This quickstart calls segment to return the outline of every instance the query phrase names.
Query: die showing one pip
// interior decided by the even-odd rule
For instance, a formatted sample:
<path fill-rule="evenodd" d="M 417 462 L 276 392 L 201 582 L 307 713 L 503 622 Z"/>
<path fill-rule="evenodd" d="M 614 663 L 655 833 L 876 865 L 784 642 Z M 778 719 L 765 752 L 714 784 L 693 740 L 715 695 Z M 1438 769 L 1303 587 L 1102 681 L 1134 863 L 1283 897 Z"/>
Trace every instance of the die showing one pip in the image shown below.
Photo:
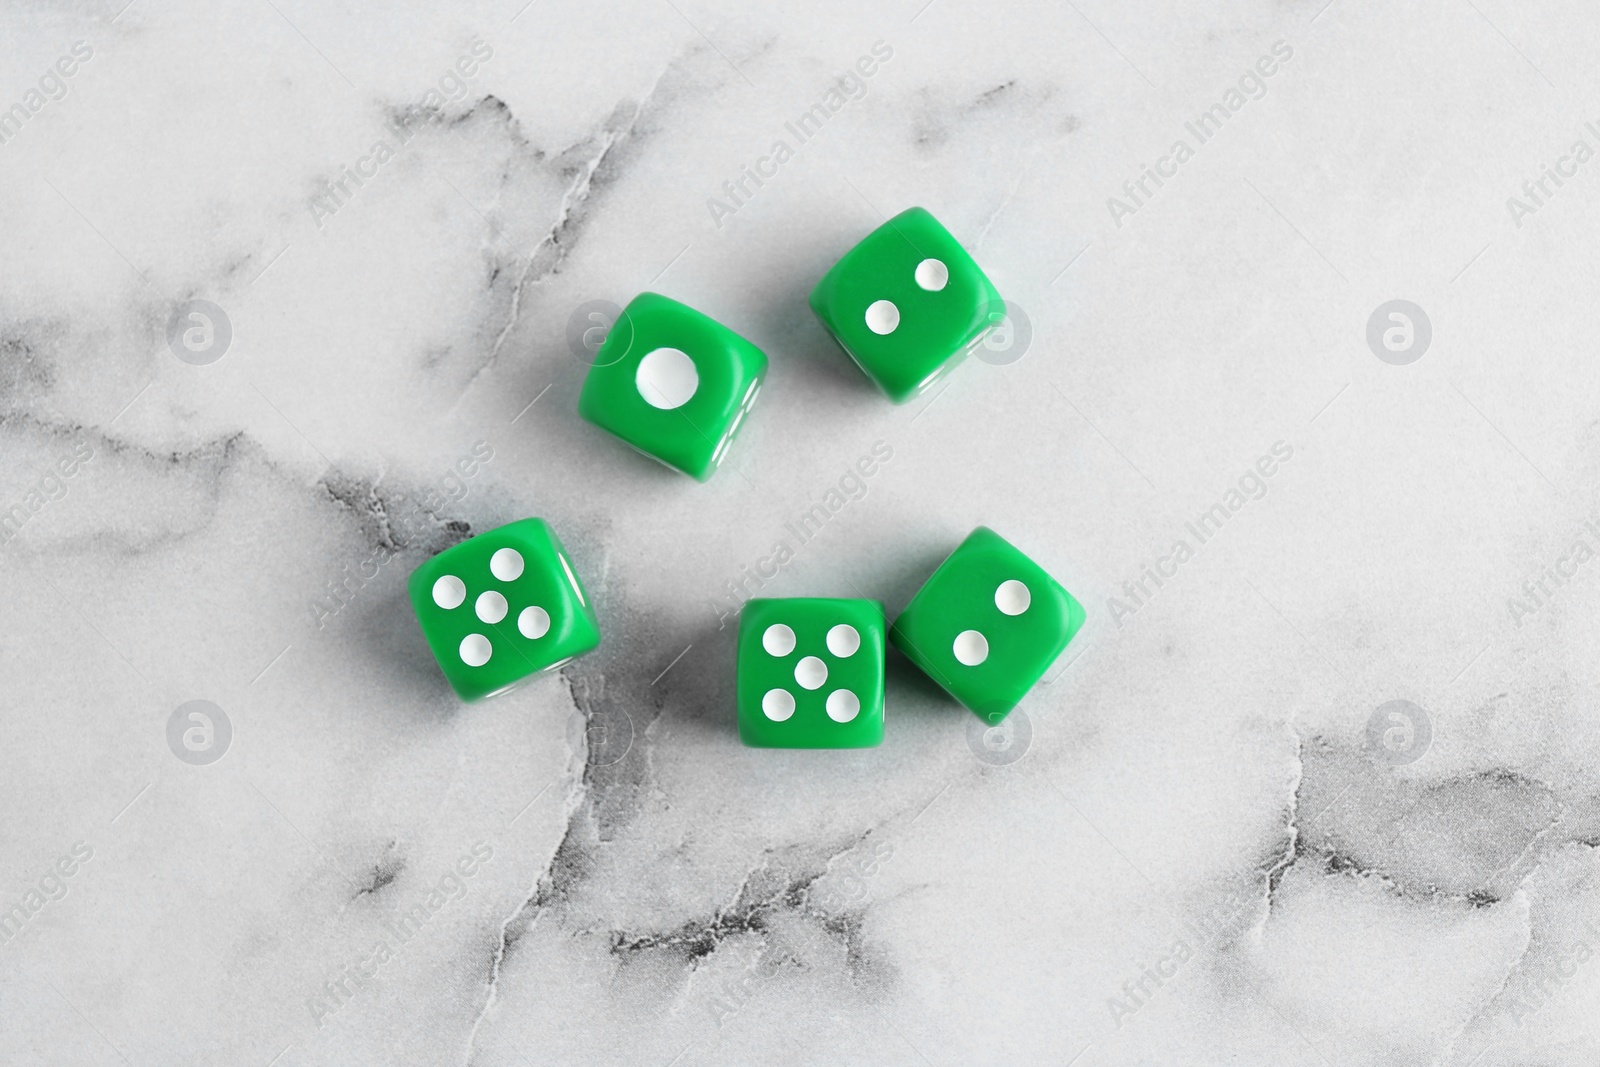
<path fill-rule="evenodd" d="M 757 396 L 767 367 L 767 357 L 753 344 L 704 314 L 659 294 L 642 292 L 623 310 L 598 351 L 579 398 L 580 415 L 647 455 L 704 482 L 715 472 Z"/>
<path fill-rule="evenodd" d="M 959 364 L 988 331 L 1005 318 L 1004 303 L 996 289 L 960 243 L 926 210 L 917 206 L 899 214 L 869 234 L 828 271 L 810 294 L 810 307 L 850 357 L 895 403 L 903 402 L 931 387 Z"/>
<path fill-rule="evenodd" d="M 741 741 L 753 747 L 819 748 L 874 747 L 883 741 L 885 620 L 882 604 L 866 599 L 807 598 L 756 598 L 742 607 L 737 642 L 737 712 Z"/>
<path fill-rule="evenodd" d="M 408 588 L 413 609 L 426 639 L 448 681 L 462 699 L 473 700 L 507 691 L 538 672 L 552 670 L 595 648 L 602 640 L 596 615 L 559 539 L 543 519 L 527 518 L 493 529 L 449 548 L 420 565 L 409 577 Z"/>
<path fill-rule="evenodd" d="M 888 639 L 961 704 L 991 724 L 1002 720 L 1049 668 L 1080 628 L 1086 615 L 1077 600 L 1037 564 L 995 532 L 983 526 L 976 528 L 935 571 L 893 623 Z"/>

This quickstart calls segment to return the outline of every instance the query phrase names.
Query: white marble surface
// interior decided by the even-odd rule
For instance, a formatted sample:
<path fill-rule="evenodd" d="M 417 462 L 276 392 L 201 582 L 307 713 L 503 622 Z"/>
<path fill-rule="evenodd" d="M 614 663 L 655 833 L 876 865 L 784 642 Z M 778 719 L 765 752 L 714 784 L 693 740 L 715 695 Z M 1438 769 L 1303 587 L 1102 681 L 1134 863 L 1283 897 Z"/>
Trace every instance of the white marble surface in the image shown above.
<path fill-rule="evenodd" d="M 0 106 L 21 105 L 0 146 L 0 504 L 27 519 L 0 550 L 6 744 L 0 760 L 0 906 L 19 906 L 0 951 L 0 1060 L 7 1064 L 1340 1064 L 1589 1064 L 1600 1055 L 1596 659 L 1600 564 L 1570 555 L 1575 540 L 1600 549 L 1600 387 L 1592 350 L 1600 165 L 1569 145 L 1600 147 L 1600 14 L 1574 0 L 1284 3 L 808 3 L 780 13 L 705 0 L 362 5 L 21 2 L 0 14 Z M 1091 623 L 1014 721 L 1032 736 L 990 737 L 895 657 L 886 744 L 843 754 L 745 750 L 733 730 L 731 628 L 718 628 L 722 592 L 879 440 L 894 456 L 763 591 L 776 595 L 869 593 L 897 611 L 936 561 L 980 521 L 1016 540 L 1086 602 Z M 965 366 L 935 400 L 890 406 L 830 344 L 804 304 L 813 280 L 880 217 L 915 203 L 935 211 L 1031 320 L 1034 340 L 1020 361 Z M 763 406 L 711 484 L 671 476 L 576 419 L 583 369 L 564 339 L 573 308 L 650 288 L 687 300 L 744 333 L 773 358 Z M 402 596 L 408 570 L 458 537 L 533 513 L 558 526 L 600 607 L 606 643 L 557 677 L 480 706 L 456 703 L 431 661 Z M 706 204 L 833 88 L 838 112 L 731 215 Z M 1401 297 L 1426 310 L 1432 345 L 1408 366 L 1379 361 L 1365 340 L 1373 309 Z M 194 767 L 168 749 L 168 718 L 196 698 L 223 708 L 234 733 L 221 760 Z M 173 307 L 198 298 L 223 308 L 233 335 L 220 360 L 191 366 L 166 343 Z M 1411 750 L 1372 749 L 1368 720 L 1391 699 L 1422 708 Z M 1185 527 L 1218 501 L 1239 507 L 1203 545 Z M 1204 144 L 1185 126 L 1217 102 L 1238 107 Z M 879 41 L 894 54 L 861 83 L 839 81 Z M 1122 589 L 1159 564 L 1171 575 L 1140 604 Z M 450 472 L 481 440 L 494 455 L 464 480 Z M 391 924 L 419 904 L 428 920 L 402 941 Z M 364 573 L 333 614 L 327 584 Z M 1251 476 L 1278 441 L 1291 458 Z"/>

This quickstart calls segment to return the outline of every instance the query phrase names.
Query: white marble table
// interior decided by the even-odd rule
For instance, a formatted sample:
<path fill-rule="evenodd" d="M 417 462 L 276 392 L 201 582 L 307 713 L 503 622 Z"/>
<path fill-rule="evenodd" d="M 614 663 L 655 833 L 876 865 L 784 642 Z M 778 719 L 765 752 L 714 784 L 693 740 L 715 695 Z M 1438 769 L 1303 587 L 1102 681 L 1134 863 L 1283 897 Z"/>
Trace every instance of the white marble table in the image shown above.
<path fill-rule="evenodd" d="M 305 1 L 28 3 L 0 14 L 0 579 L 0 670 L 8 737 L 0 763 L 0 1062 L 7 1064 L 526 1064 L 1592 1064 L 1600 1053 L 1600 805 L 1596 799 L 1600 400 L 1592 315 L 1600 239 L 1600 15 L 1578 3 L 961 3 L 755 5 L 498 0 L 369 11 Z M 1083 599 L 1091 622 L 1004 730 L 990 733 L 894 656 L 884 746 L 840 753 L 746 750 L 733 730 L 731 588 L 770 556 L 795 516 L 840 489 L 829 523 L 760 587 L 769 595 L 872 595 L 894 612 L 972 525 L 995 526 Z M 712 483 L 673 477 L 578 420 L 569 321 L 587 300 L 621 302 L 650 287 L 702 308 L 758 343 L 773 361 L 763 404 Z M 825 336 L 804 302 L 821 271 L 886 214 L 928 206 L 972 251 L 1029 324 L 1032 340 L 903 408 L 883 401 Z M 533 513 L 558 526 L 602 611 L 602 649 L 528 689 L 468 707 L 451 697 L 409 613 L 403 579 L 421 559 L 464 536 Z M 874 446 L 893 455 L 859 486 L 840 480 Z M 206 700 L 211 733 L 178 708 Z"/>

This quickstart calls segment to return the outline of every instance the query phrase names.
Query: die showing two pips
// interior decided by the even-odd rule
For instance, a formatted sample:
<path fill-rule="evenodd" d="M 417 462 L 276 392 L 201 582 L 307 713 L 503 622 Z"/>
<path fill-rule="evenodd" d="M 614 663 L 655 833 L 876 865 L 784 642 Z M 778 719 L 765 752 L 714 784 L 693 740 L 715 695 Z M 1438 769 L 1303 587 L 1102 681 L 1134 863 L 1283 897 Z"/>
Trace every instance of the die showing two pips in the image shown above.
<path fill-rule="evenodd" d="M 1047 669 L 1083 623 L 1083 608 L 1039 566 L 986 527 L 979 527 L 939 567 L 886 633 L 883 606 L 872 600 L 812 598 L 751 599 L 740 614 L 737 716 L 744 743 L 766 747 L 868 747 L 883 739 L 885 640 L 894 644 L 953 697 L 989 722 L 1002 719 Z M 594 610 L 556 535 L 543 520 L 530 518 L 488 531 L 448 549 L 419 566 L 408 581 L 413 610 L 442 671 L 463 700 L 497 695 L 598 646 L 601 636 Z M 810 307 L 844 351 L 894 401 L 901 404 L 943 380 L 1005 316 L 1004 301 L 970 255 L 928 211 L 914 207 L 885 222 L 850 250 L 823 276 L 810 295 Z M 667 466 L 705 482 L 719 468 L 761 389 L 769 361 L 755 345 L 704 314 L 648 291 L 630 301 L 598 350 L 578 401 L 581 416 Z"/>
<path fill-rule="evenodd" d="M 926 210 L 916 206 L 892 218 L 857 244 L 826 273 L 810 294 L 810 307 L 843 349 L 895 403 L 902 403 L 931 388 L 958 366 L 991 329 L 1005 318 L 1004 302 L 988 278 L 957 240 Z"/>

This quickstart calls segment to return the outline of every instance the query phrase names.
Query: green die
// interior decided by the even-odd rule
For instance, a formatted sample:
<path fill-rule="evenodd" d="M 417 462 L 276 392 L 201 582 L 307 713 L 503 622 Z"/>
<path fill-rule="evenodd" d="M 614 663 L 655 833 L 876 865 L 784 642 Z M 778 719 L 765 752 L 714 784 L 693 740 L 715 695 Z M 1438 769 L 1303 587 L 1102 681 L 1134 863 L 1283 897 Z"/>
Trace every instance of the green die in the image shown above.
<path fill-rule="evenodd" d="M 1076 599 L 1032 560 L 989 528 L 978 526 L 936 570 L 893 623 L 888 639 L 960 703 L 991 724 L 1002 720 L 1049 668 L 1081 627 L 1086 614 Z"/>
<path fill-rule="evenodd" d="M 505 692 L 538 672 L 552 670 L 599 645 L 601 637 L 596 615 L 557 536 L 543 519 L 527 518 L 493 529 L 445 550 L 419 566 L 407 580 L 410 599 L 421 629 L 445 676 L 461 699 L 472 700 Z"/>
<path fill-rule="evenodd" d="M 767 357 L 751 343 L 704 314 L 666 297 L 645 291 L 630 301 L 598 350 L 578 401 L 581 416 L 647 455 L 705 482 L 722 462 L 740 425 L 756 398 L 767 367 Z"/>
<path fill-rule="evenodd" d="M 743 605 L 739 626 L 737 660 L 737 704 L 740 738 L 747 745 L 757 747 L 814 748 L 852 748 L 877 746 L 883 738 L 884 644 L 885 619 L 882 604 L 872 600 L 828 598 L 756 598 Z"/>
<path fill-rule="evenodd" d="M 893 401 L 900 404 L 930 387 L 962 361 L 992 327 L 1005 319 L 1004 303 L 994 286 L 957 240 L 924 208 L 910 208 L 873 231 L 830 269 L 810 294 L 810 307 L 846 352 Z"/>

